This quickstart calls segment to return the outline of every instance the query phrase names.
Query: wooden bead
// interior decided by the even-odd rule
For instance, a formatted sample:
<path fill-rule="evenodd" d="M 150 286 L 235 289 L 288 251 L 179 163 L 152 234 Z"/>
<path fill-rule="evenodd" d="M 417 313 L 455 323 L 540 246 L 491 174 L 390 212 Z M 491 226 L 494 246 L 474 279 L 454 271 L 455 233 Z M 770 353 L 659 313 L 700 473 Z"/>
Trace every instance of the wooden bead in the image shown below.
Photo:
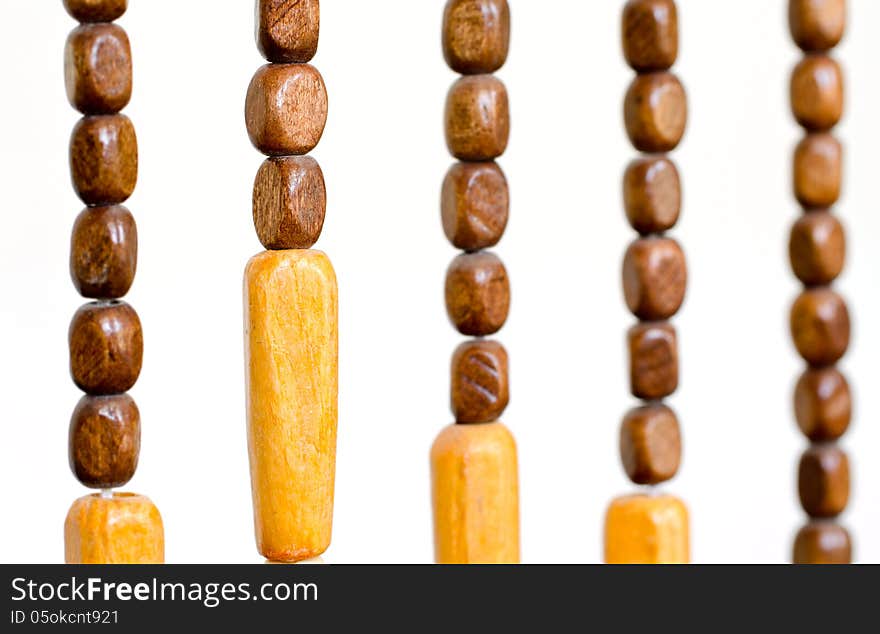
<path fill-rule="evenodd" d="M 678 470 L 681 457 L 681 438 L 678 420 L 672 410 L 662 404 L 650 404 L 630 410 L 623 419 L 620 434 L 620 452 L 623 465 L 628 476 L 635 484 L 658 484 L 674 477 Z"/>
<path fill-rule="evenodd" d="M 649 400 L 661 399 L 672 394 L 678 388 L 678 360 L 676 331 L 672 325 L 667 322 L 642 322 L 629 329 L 628 338 L 630 361 L 630 379 L 631 393 L 638 398 Z"/>
<path fill-rule="evenodd" d="M 250 259 L 245 274 L 245 328 L 248 444 L 257 547 L 263 556 L 274 561 L 298 561 L 312 558 L 325 551 L 331 541 L 336 456 L 338 372 L 338 308 L 336 276 L 329 260 L 322 252 L 310 250 L 265 251 Z"/>
<path fill-rule="evenodd" d="M 665 157 L 644 157 L 632 161 L 625 171 L 623 185 L 624 204 L 627 217 L 631 226 L 642 235 L 661 233 L 670 229 L 677 223 L 680 214 L 682 197 L 679 173 L 674 163 Z"/>
<path fill-rule="evenodd" d="M 140 414 L 134 400 L 126 394 L 105 396 L 84 396 L 77 405 L 71 419 L 69 435 L 69 458 L 71 469 L 79 481 L 87 487 L 107 489 L 124 485 L 132 478 L 137 467 L 140 447 Z"/>
<path fill-rule="evenodd" d="M 431 464 L 435 559 L 436 563 L 451 564 L 486 563 L 519 563 L 520 554 L 518 473 L 516 444 L 512 435 L 501 422 L 478 425 L 449 425 L 441 431 L 431 448 Z"/>
<path fill-rule="evenodd" d="M 130 389 L 135 383 L 141 370 L 143 350 L 143 336 L 140 322 L 136 312 L 127 303 L 114 301 L 109 303 L 95 302 L 83 305 L 74 316 L 69 331 L 70 367 L 73 380 L 80 389 L 89 394 L 98 395 L 122 393 Z"/>
<path fill-rule="evenodd" d="M 629 0 L 624 7 L 622 25 L 622 36 L 624 55 L 628 64 L 636 71 L 643 72 L 668 70 L 675 62 L 678 54 L 678 22 L 676 6 L 674 0 Z"/>
<path fill-rule="evenodd" d="M 132 88 L 132 60 L 129 40 L 124 30 L 116 24 L 83 24 L 70 33 L 65 48 L 65 81 L 68 100 L 74 108 L 85 114 L 113 114 L 124 108 L 130 100 Z"/>
<path fill-rule="evenodd" d="M 99 207 L 88 207 L 81 212 L 74 223 L 71 241 L 70 264 L 71 278 L 78 292 L 85 297 L 97 299 L 115 299 L 124 296 L 131 287 L 136 272 L 137 260 L 137 231 L 135 221 L 129 210 L 120 205 Z"/>
<path fill-rule="evenodd" d="M 445 130 L 447 146 L 451 154 L 462 161 L 484 161 L 493 160 L 503 154 L 507 146 L 510 126 L 508 95 L 504 84 L 498 79 L 490 75 L 464 76 L 454 83 L 448 94 L 445 109 Z"/>
<path fill-rule="evenodd" d="M 117 19 L 123 15 L 127 8 L 127 0 L 63 0 L 64 7 L 73 18 L 83 23 L 110 22 Z"/>
<path fill-rule="evenodd" d="M 687 100 L 684 88 L 676 76 L 666 72 L 639 75 L 634 78 L 625 96 L 624 115 L 626 129 L 632 145 L 640 151 L 653 153 L 666 152 L 676 149 L 684 134 L 687 121 Z"/>
<path fill-rule="evenodd" d="M 842 178 L 842 148 L 840 142 L 828 133 L 813 133 L 806 136 L 797 146 L 794 155 L 794 193 L 799 203 L 808 209 L 827 208 L 835 204 L 840 197 Z"/>
<path fill-rule="evenodd" d="M 849 564 L 852 560 L 852 545 L 848 530 L 833 522 L 823 521 L 811 521 L 800 529 L 795 539 L 792 563 L 797 564 Z"/>
<path fill-rule="evenodd" d="M 606 513 L 604 533 L 604 559 L 607 564 L 680 564 L 689 563 L 690 557 L 688 511 L 683 502 L 672 496 L 631 495 L 620 497 L 612 501 Z"/>
<path fill-rule="evenodd" d="M 72 505 L 67 515 L 64 528 L 65 540 L 65 562 L 69 564 L 164 564 L 164 531 L 161 514 L 149 498 L 137 494 L 113 492 L 112 497 L 103 497 L 98 493 L 79 498 Z"/>
<path fill-rule="evenodd" d="M 256 40 L 259 51 L 271 63 L 304 63 L 309 61 L 315 56 L 318 46 L 320 26 L 320 0 L 257 0 L 257 23 Z"/>
<path fill-rule="evenodd" d="M 89 205 L 108 205 L 122 203 L 133 193 L 137 182 L 138 154 L 136 134 L 131 121 L 123 114 L 83 117 L 73 130 L 70 146 L 70 166 L 74 189 L 83 202 Z"/>
<path fill-rule="evenodd" d="M 457 423 L 487 423 L 495 421 L 501 416 L 509 401 L 508 356 L 504 347 L 499 342 L 483 340 L 470 340 L 459 345 L 453 354 L 451 366 L 451 407 Z"/>
<path fill-rule="evenodd" d="M 677 242 L 669 238 L 640 238 L 631 243 L 625 254 L 623 265 L 623 284 L 625 300 L 630 311 L 640 319 L 648 321 L 665 320 L 677 313 L 684 300 L 687 282 L 687 268 L 684 254 Z"/>
<path fill-rule="evenodd" d="M 789 244 L 789 253 L 792 269 L 799 280 L 808 286 L 827 285 L 839 276 L 845 264 L 846 242 L 843 228 L 838 219 L 829 213 L 822 211 L 812 211 L 803 215 L 792 227 Z"/>
<path fill-rule="evenodd" d="M 319 164 L 312 157 L 273 157 L 264 161 L 256 176 L 253 192 L 253 219 L 257 234 L 264 247 L 271 250 L 292 249 L 308 249 L 318 240 L 324 223 L 326 208 L 326 192 L 323 174 Z"/>
<path fill-rule="evenodd" d="M 801 126 L 812 131 L 827 131 L 834 127 L 841 119 L 843 112 L 843 74 L 836 61 L 824 55 L 810 55 L 803 59 L 795 68 L 792 74 L 790 92 L 792 111 L 795 118 Z"/>
<path fill-rule="evenodd" d="M 841 449 L 832 445 L 814 445 L 806 450 L 802 455 L 799 466 L 798 481 L 799 497 L 804 511 L 812 517 L 826 518 L 838 516 L 847 507 L 850 486 L 849 467 L 847 456 Z"/>
<path fill-rule="evenodd" d="M 506 270 L 501 260 L 492 253 L 479 252 L 459 255 L 451 263 L 446 273 L 445 293 L 447 313 L 451 321 L 461 334 L 472 336 L 486 336 L 496 333 L 505 323 L 508 315 L 510 303 L 510 287 Z"/>
<path fill-rule="evenodd" d="M 456 72 L 468 75 L 494 72 L 501 68 L 506 61 L 509 49 L 510 29 L 510 13 L 507 0 L 449 0 L 445 7 L 442 32 L 442 44 L 444 56 L 448 65 Z"/>
<path fill-rule="evenodd" d="M 792 337 L 800 356 L 813 366 L 825 366 L 834 364 L 844 355 L 849 345 L 850 331 L 850 320 L 847 307 L 843 299 L 833 291 L 827 288 L 806 289 L 796 300 L 791 309 L 790 322 Z"/>
<path fill-rule="evenodd" d="M 813 442 L 824 442 L 836 440 L 846 432 L 850 424 L 852 413 L 852 399 L 849 386 L 844 376 L 835 368 L 810 369 L 805 371 L 798 380 L 794 394 L 794 408 L 797 422 L 803 434 Z"/>
<path fill-rule="evenodd" d="M 501 238 L 507 225 L 509 210 L 509 193 L 507 180 L 499 166 L 493 162 L 467 163 L 459 162 L 451 166 L 447 173 L 442 186 L 441 205 L 442 224 L 446 236 L 455 247 L 467 251 L 475 251 L 495 246 Z"/>
<path fill-rule="evenodd" d="M 823 51 L 833 48 L 842 40 L 846 25 L 846 0 L 789 0 L 789 25 L 792 36 L 797 45 L 805 51 Z"/>
<path fill-rule="evenodd" d="M 272 156 L 306 154 L 318 144 L 323 134 L 328 112 L 328 100 L 325 84 L 318 70 L 308 64 L 267 64 L 257 70 L 248 88 L 245 109 L 247 130 L 252 144 L 262 153 Z"/>

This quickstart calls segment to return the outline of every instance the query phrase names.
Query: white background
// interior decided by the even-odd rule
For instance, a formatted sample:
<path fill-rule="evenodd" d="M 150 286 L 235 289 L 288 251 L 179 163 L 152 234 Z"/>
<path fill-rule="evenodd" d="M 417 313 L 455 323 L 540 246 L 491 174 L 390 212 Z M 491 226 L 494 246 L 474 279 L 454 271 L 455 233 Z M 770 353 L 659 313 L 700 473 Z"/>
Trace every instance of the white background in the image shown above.
<path fill-rule="evenodd" d="M 340 289 L 340 416 L 334 541 L 324 558 L 327 562 L 424 562 L 432 560 L 428 457 L 431 440 L 451 419 L 448 407 L 448 359 L 459 338 L 446 319 L 442 293 L 445 268 L 456 252 L 443 238 L 437 196 L 449 159 L 442 135 L 442 106 L 454 75 L 443 63 L 439 42 L 443 0 L 324 0 L 317 67 L 326 80 L 332 105 L 325 135 L 314 154 L 325 172 L 330 204 L 320 247 L 337 267 Z M 632 75 L 620 58 L 618 0 L 512 0 L 513 36 L 510 60 L 499 74 L 510 90 L 513 124 L 509 152 L 500 160 L 510 180 L 513 204 L 509 228 L 497 250 L 509 268 L 514 294 L 510 320 L 500 336 L 512 358 L 512 402 L 504 417 L 519 443 L 523 557 L 526 562 L 599 562 L 603 511 L 612 496 L 632 490 L 618 462 L 618 422 L 633 400 L 628 394 L 624 333 L 633 320 L 623 306 L 619 269 L 624 248 L 634 236 L 621 211 L 620 174 L 633 153 L 622 129 L 621 99 Z M 135 285 L 127 298 L 142 316 L 146 342 L 143 372 L 133 392 L 144 418 L 140 467 L 127 489 L 150 495 L 164 516 L 168 562 L 255 562 L 244 418 L 241 279 L 246 260 L 261 249 L 251 221 L 251 185 L 262 158 L 248 143 L 242 116 L 246 86 L 262 60 L 253 42 L 253 8 L 250 0 L 134 0 L 122 21 L 134 48 L 135 95 L 127 109 L 140 137 L 140 180 L 128 205 L 139 223 L 140 257 Z M 796 499 L 795 466 L 804 443 L 793 421 L 789 395 L 801 367 L 787 333 L 787 310 L 798 288 L 786 261 L 787 229 L 799 213 L 790 193 L 790 152 L 799 135 L 787 108 L 788 73 L 799 56 L 788 35 L 784 0 L 679 0 L 682 41 L 677 72 L 688 87 L 691 113 L 687 138 L 675 156 L 685 179 L 686 206 L 676 235 L 691 264 L 688 300 L 678 318 L 683 385 L 673 399 L 686 435 L 681 475 L 665 487 L 686 499 L 692 512 L 693 555 L 696 562 L 783 562 L 802 517 Z M 0 476 L 4 502 L 0 562 L 57 562 L 63 559 L 62 523 L 70 502 L 87 492 L 68 471 L 66 427 L 79 394 L 68 375 L 66 334 L 70 318 L 81 303 L 68 277 L 69 232 L 81 205 L 70 187 L 66 144 L 78 115 L 67 105 L 61 51 L 73 23 L 57 0 L 0 1 L 0 56 L 4 88 L 0 108 L 0 282 L 0 378 L 3 400 Z M 880 89 L 876 71 L 880 2 L 851 0 L 850 32 L 839 53 L 848 77 L 846 193 L 838 210 L 849 228 L 849 267 L 839 286 L 851 302 L 855 336 L 844 365 L 857 395 L 857 416 L 845 442 L 854 463 L 854 494 L 844 522 L 854 530 L 859 561 L 880 561 L 880 461 L 874 460 L 880 437 L 880 392 L 873 385 L 880 343 L 879 222 L 876 206 Z"/>

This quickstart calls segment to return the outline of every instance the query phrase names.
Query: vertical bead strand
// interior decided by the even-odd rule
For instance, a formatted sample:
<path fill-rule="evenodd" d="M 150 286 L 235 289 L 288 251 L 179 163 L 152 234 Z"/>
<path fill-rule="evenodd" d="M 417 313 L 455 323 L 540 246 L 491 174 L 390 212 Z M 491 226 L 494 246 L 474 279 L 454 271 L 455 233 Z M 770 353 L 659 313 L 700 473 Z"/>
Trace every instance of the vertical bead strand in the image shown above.
<path fill-rule="evenodd" d="M 75 476 L 84 486 L 102 491 L 74 501 L 65 521 L 65 559 L 67 563 L 160 563 L 164 561 L 164 533 L 161 517 L 155 505 L 145 496 L 112 491 L 132 479 L 138 463 L 140 444 L 140 414 L 134 400 L 126 393 L 137 381 L 141 368 L 143 349 L 142 328 L 136 310 L 122 300 L 133 283 L 137 260 L 137 231 L 133 216 L 123 204 L 133 192 L 137 178 L 137 143 L 133 123 L 120 112 L 129 102 L 132 88 L 132 64 L 130 46 L 125 30 L 113 23 L 127 9 L 127 0 L 63 0 L 67 12 L 81 24 L 70 33 L 65 48 L 65 80 L 68 100 L 83 116 L 74 129 L 70 143 L 70 163 L 74 190 L 87 206 L 78 216 L 73 227 L 69 267 L 75 288 L 83 297 L 94 300 L 76 311 L 69 330 L 70 369 L 74 383 L 85 393 L 73 412 L 69 430 L 69 462 Z"/>
<path fill-rule="evenodd" d="M 839 200 L 842 178 L 842 144 L 831 134 L 844 112 L 843 72 L 831 53 L 844 35 L 846 20 L 846 0 L 789 0 L 789 21 L 791 36 L 804 55 L 791 74 L 790 91 L 792 114 L 805 133 L 794 153 L 794 195 L 804 212 L 790 230 L 789 252 L 792 271 L 805 288 L 791 307 L 790 320 L 792 340 L 807 366 L 797 382 L 794 395 L 794 408 L 797 424 L 811 444 L 801 455 L 798 471 L 798 489 L 801 504 L 809 519 L 795 537 L 792 558 L 793 563 L 851 563 L 852 554 L 850 534 L 835 520 L 848 504 L 850 481 L 848 455 L 835 444 L 851 424 L 852 398 L 846 378 L 835 366 L 849 346 L 850 320 L 846 303 L 830 286 L 844 269 L 846 242 L 842 225 L 829 209 Z"/>
<path fill-rule="evenodd" d="M 458 161 L 449 168 L 442 185 L 441 212 L 443 231 L 452 245 L 464 252 L 454 258 L 446 273 L 445 298 L 448 316 L 458 332 L 470 338 L 454 350 L 451 366 L 451 408 L 456 422 L 441 430 L 431 449 L 432 496 L 436 563 L 518 563 L 520 558 L 517 448 L 511 432 L 499 420 L 509 401 L 507 352 L 499 342 L 485 338 L 501 330 L 508 316 L 511 289 L 503 262 L 488 249 L 498 244 L 507 225 L 509 206 L 508 183 L 496 160 L 506 150 L 509 132 L 508 94 L 503 83 L 492 74 L 504 65 L 509 49 L 510 11 L 506 0 L 449 0 L 445 7 L 442 32 L 443 53 L 450 68 L 462 75 L 450 88 L 445 106 L 445 133 L 448 150 Z"/>
<path fill-rule="evenodd" d="M 620 428 L 619 446 L 624 470 L 634 484 L 654 486 L 675 477 L 680 463 L 681 434 L 676 414 L 662 400 L 676 391 L 679 378 L 677 332 L 669 320 L 678 312 L 684 300 L 687 278 L 686 258 L 679 244 L 665 233 L 677 224 L 681 207 L 681 188 L 678 170 L 667 154 L 678 146 L 685 132 L 687 117 L 687 97 L 681 82 L 670 70 L 678 56 L 678 29 L 677 8 L 674 0 L 629 0 L 623 9 L 622 26 L 623 53 L 628 64 L 637 73 L 626 94 L 624 104 L 625 129 L 633 146 L 645 155 L 628 164 L 623 179 L 624 206 L 629 223 L 640 236 L 627 248 L 623 263 L 623 289 L 627 307 L 639 321 L 627 332 L 630 372 L 630 392 L 643 403 L 626 413 Z M 606 515 L 604 557 L 606 563 L 686 563 L 690 560 L 688 511 L 680 499 L 651 491 L 617 498 L 611 502 Z"/>

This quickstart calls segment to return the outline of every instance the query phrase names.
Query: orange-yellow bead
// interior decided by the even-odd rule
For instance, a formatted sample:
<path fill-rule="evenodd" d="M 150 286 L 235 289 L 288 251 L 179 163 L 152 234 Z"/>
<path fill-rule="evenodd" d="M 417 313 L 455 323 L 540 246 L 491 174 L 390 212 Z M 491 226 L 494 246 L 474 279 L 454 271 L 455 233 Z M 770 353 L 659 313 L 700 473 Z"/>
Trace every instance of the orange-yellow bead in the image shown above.
<path fill-rule="evenodd" d="M 629 495 L 617 498 L 612 501 L 607 511 L 605 520 L 604 555 L 605 562 L 609 564 L 634 564 L 689 563 L 690 559 L 688 511 L 684 503 L 677 498 L 670 496 Z"/>
<path fill-rule="evenodd" d="M 104 497 L 98 493 L 78 498 L 70 508 L 65 523 L 65 562 L 72 564 L 151 564 L 164 562 L 164 529 L 159 511 L 147 497 L 129 493 L 115 493 L 110 497 Z"/>

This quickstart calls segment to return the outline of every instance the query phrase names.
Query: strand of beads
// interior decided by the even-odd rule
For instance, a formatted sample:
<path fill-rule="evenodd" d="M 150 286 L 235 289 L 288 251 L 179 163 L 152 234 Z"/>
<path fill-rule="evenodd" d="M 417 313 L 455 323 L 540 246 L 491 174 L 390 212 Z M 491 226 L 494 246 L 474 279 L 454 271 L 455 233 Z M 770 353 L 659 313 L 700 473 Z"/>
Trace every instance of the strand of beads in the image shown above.
<path fill-rule="evenodd" d="M 164 559 L 164 530 L 159 512 L 146 496 L 111 491 L 126 484 L 136 472 L 140 445 L 140 413 L 134 401 L 126 392 L 135 384 L 141 369 L 143 346 L 141 325 L 135 309 L 121 300 L 132 284 L 137 262 L 137 233 L 133 215 L 122 205 L 133 192 L 137 178 L 137 143 L 133 123 L 120 112 L 129 102 L 133 83 L 130 44 L 124 29 L 112 23 L 126 11 L 127 0 L 64 0 L 65 9 L 81 24 L 70 33 L 65 47 L 65 75 L 67 94 L 71 105 L 84 115 L 74 128 L 70 144 L 70 161 L 74 190 L 87 206 L 77 217 L 72 232 L 70 270 L 75 287 L 82 296 L 94 300 L 81 307 L 73 318 L 69 332 L 70 369 L 75 384 L 85 393 L 73 412 L 69 433 L 69 460 L 74 475 L 84 485 L 102 492 L 75 500 L 65 521 L 65 560 L 69 563 L 161 563 Z"/>
<path fill-rule="evenodd" d="M 319 143 L 326 123 L 328 105 L 326 88 L 319 72 L 308 63 L 317 52 L 320 22 L 319 0 L 256 0 L 257 46 L 269 63 L 258 69 L 248 88 L 245 109 L 247 131 L 254 146 L 268 157 L 257 172 L 253 192 L 253 218 L 258 237 L 267 250 L 253 257 L 246 267 L 244 287 L 248 441 L 256 537 L 259 552 L 269 560 L 291 562 L 317 557 L 328 548 L 331 538 L 335 474 L 337 419 L 337 286 L 333 267 L 325 254 L 311 248 L 322 231 L 326 207 L 324 176 L 316 160 L 305 155 Z"/>
<path fill-rule="evenodd" d="M 501 240 L 508 219 L 509 195 L 506 177 L 494 160 L 505 152 L 509 133 L 508 95 L 504 84 L 492 74 L 505 63 L 509 49 L 510 15 L 507 0 L 449 0 L 445 7 L 442 36 L 444 57 L 451 68 L 462 75 L 449 90 L 445 113 L 445 131 L 448 150 L 459 161 L 450 168 L 442 185 L 441 210 L 443 229 L 451 244 L 464 252 L 453 260 L 447 271 L 445 287 L 446 308 L 451 322 L 461 334 L 471 337 L 454 351 L 451 367 L 451 405 L 456 423 L 443 429 L 433 444 L 431 455 L 435 556 L 437 563 L 515 563 L 519 561 L 518 471 L 515 440 L 499 419 L 508 403 L 508 356 L 501 343 L 483 338 L 500 331 L 507 318 L 510 300 L 509 280 L 502 261 L 488 250 Z"/>
<path fill-rule="evenodd" d="M 687 115 L 686 91 L 670 69 L 678 55 L 678 24 L 676 3 L 672 0 L 628 0 L 623 11 L 622 28 L 623 48 L 626 61 L 637 73 L 625 97 L 624 113 L 627 135 L 635 148 L 646 154 L 630 163 L 624 174 L 624 203 L 628 221 L 640 235 L 627 249 L 623 264 L 623 287 L 627 307 L 640 321 L 628 331 L 631 394 L 644 402 L 626 414 L 620 429 L 620 449 L 623 466 L 631 481 L 640 485 L 657 485 L 674 477 L 680 464 L 681 438 L 677 415 L 661 401 L 677 390 L 679 373 L 676 329 L 667 321 L 677 313 L 684 300 L 687 277 L 685 255 L 677 242 L 664 234 L 677 223 L 681 205 L 681 186 L 676 166 L 665 154 L 677 147 L 685 131 Z M 608 563 L 685 563 L 689 561 L 689 523 L 686 505 L 676 497 L 651 493 L 623 496 L 612 501 L 606 514 L 604 559 Z"/>
<path fill-rule="evenodd" d="M 848 349 L 851 323 L 845 301 L 829 287 L 843 270 L 845 258 L 845 234 L 840 222 L 829 211 L 841 195 L 842 147 L 830 132 L 843 116 L 843 74 L 830 52 L 844 36 L 846 17 L 845 0 L 789 0 L 790 31 L 795 42 L 805 54 L 792 73 L 790 88 L 792 112 L 806 133 L 794 152 L 794 193 L 804 212 L 791 229 L 789 249 L 791 267 L 805 288 L 793 304 L 790 315 L 791 334 L 798 352 L 808 365 L 795 387 L 794 406 L 798 426 L 812 444 L 801 456 L 798 473 L 798 486 L 801 505 L 811 519 L 796 535 L 792 558 L 795 563 L 850 563 L 851 543 L 848 531 L 834 520 L 847 507 L 850 483 L 848 457 L 834 442 L 847 431 L 851 416 L 851 394 L 846 379 L 835 366 Z"/>

